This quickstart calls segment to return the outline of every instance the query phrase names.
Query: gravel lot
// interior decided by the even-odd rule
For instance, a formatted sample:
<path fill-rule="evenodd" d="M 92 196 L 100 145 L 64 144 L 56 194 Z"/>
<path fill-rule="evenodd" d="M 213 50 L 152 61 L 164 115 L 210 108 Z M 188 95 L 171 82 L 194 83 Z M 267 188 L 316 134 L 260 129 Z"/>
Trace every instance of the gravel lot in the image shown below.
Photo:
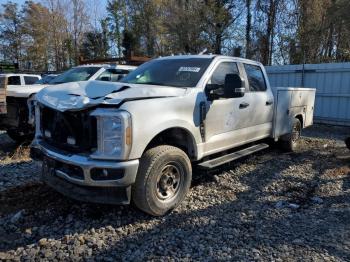
<path fill-rule="evenodd" d="M 40 168 L 28 158 L 28 151 L 25 147 L 19 148 L 4 134 L 0 134 L 0 260 L 78 260 L 130 261 L 153 260 L 204 260 L 281 261 L 350 261 L 350 154 L 341 140 L 350 133 L 348 128 L 321 126 L 315 126 L 303 133 L 303 149 L 297 153 L 285 153 L 276 148 L 272 148 L 208 173 L 201 171 L 195 172 L 190 195 L 180 207 L 168 216 L 161 218 L 154 218 L 144 214 L 130 206 L 106 206 L 81 203 L 64 197 L 39 182 Z"/>

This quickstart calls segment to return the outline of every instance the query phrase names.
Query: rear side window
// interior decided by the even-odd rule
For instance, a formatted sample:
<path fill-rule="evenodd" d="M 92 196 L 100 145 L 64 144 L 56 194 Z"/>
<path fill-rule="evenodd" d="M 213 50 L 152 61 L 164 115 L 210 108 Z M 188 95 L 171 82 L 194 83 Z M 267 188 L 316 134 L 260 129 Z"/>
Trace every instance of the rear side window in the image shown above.
<path fill-rule="evenodd" d="M 9 77 L 8 78 L 8 85 L 21 85 L 20 76 L 11 76 Z"/>
<path fill-rule="evenodd" d="M 266 84 L 264 76 L 262 71 L 260 67 L 255 65 L 245 64 L 244 63 L 245 70 L 248 78 L 250 91 L 254 92 L 265 91 L 266 91 Z"/>
<path fill-rule="evenodd" d="M 128 74 L 129 72 L 128 70 L 116 69 L 106 69 L 96 80 L 104 81 L 108 81 L 117 82 Z"/>
<path fill-rule="evenodd" d="M 223 62 L 221 63 L 220 63 L 213 73 L 209 84 L 211 84 L 223 86 L 225 82 L 225 78 L 227 74 L 239 74 L 238 68 L 236 63 L 234 62 Z"/>
<path fill-rule="evenodd" d="M 24 76 L 25 84 L 27 85 L 31 85 L 35 83 L 39 78 L 38 77 L 28 76 Z"/>

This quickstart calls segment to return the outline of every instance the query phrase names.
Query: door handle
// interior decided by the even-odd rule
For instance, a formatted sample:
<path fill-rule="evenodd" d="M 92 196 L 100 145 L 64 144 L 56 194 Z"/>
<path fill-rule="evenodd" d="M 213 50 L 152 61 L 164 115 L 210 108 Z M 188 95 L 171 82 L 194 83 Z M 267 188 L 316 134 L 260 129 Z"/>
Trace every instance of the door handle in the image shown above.
<path fill-rule="evenodd" d="M 240 104 L 239 107 L 241 109 L 245 108 L 249 106 L 249 103 L 244 102 Z"/>
<path fill-rule="evenodd" d="M 266 106 L 272 105 L 273 103 L 273 101 L 266 101 Z"/>

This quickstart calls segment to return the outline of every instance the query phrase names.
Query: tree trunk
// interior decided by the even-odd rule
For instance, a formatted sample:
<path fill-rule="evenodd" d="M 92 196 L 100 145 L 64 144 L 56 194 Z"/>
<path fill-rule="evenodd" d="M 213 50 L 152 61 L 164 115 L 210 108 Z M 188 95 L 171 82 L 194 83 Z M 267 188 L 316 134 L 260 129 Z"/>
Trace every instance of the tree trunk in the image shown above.
<path fill-rule="evenodd" d="M 222 36 L 221 32 L 217 32 L 215 36 L 215 45 L 214 50 L 215 54 L 221 54 L 222 40 Z M 220 29 L 221 28 L 217 29 L 220 30 Z"/>
<path fill-rule="evenodd" d="M 271 64 L 272 56 L 272 49 L 274 34 L 275 19 L 276 11 L 276 5 L 278 0 L 274 1 L 275 0 L 270 0 L 269 3 L 269 9 L 267 15 L 267 29 L 264 41 L 263 42 L 262 62 L 265 66 Z"/>
<path fill-rule="evenodd" d="M 252 19 L 251 12 L 251 0 L 246 0 L 246 7 L 247 11 L 246 22 L 246 58 L 250 59 L 251 57 L 251 17 Z"/>

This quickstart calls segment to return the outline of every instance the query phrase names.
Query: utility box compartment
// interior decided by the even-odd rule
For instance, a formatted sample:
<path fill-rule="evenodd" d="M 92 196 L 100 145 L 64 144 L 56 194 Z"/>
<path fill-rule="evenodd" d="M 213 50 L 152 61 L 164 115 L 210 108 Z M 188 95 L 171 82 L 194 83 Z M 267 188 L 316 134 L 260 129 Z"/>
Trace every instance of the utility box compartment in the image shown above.
<path fill-rule="evenodd" d="M 274 116 L 274 127 L 273 136 L 276 140 L 283 135 L 290 133 L 291 127 L 292 129 L 293 119 L 300 115 L 302 116 L 303 122 L 302 124 L 303 128 L 310 126 L 313 123 L 314 105 L 316 89 L 310 88 L 302 88 L 282 87 L 274 88 L 275 99 Z"/>
<path fill-rule="evenodd" d="M 6 97 L 7 81 L 7 77 L 3 76 L 0 76 L 0 115 L 2 114 L 6 114 L 7 112 L 6 101 Z"/>

